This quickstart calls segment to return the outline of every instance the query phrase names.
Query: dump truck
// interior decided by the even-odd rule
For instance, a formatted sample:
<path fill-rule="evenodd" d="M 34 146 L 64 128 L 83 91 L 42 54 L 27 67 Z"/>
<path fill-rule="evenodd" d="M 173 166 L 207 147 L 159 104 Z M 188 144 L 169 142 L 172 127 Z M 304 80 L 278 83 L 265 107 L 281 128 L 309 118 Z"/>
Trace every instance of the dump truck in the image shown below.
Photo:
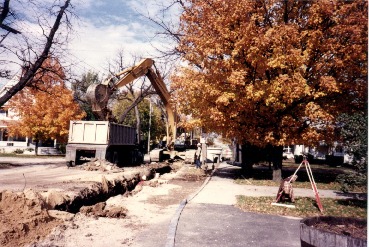
<path fill-rule="evenodd" d="M 142 163 L 143 159 L 137 147 L 136 129 L 135 128 L 106 121 L 70 121 L 70 126 L 69 130 L 68 143 L 66 147 L 66 161 L 68 166 L 73 166 L 94 159 L 102 159 L 118 165 L 132 165 Z"/>

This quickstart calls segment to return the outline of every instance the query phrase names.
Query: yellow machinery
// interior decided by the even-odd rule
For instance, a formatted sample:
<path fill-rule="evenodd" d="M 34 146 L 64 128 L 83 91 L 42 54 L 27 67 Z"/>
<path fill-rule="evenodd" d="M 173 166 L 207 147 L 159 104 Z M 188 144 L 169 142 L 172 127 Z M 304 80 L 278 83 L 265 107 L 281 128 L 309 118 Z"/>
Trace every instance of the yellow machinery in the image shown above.
<path fill-rule="evenodd" d="M 161 99 L 166 109 L 168 118 L 167 141 L 167 145 L 170 145 L 176 137 L 176 127 L 175 116 L 170 104 L 170 95 L 159 73 L 154 68 L 154 61 L 149 58 L 143 59 L 136 65 L 126 69 L 118 73 L 114 76 L 105 81 L 100 84 L 92 84 L 87 90 L 87 98 L 92 105 L 92 109 L 95 115 L 98 116 L 99 120 L 109 120 L 109 111 L 107 107 L 110 97 L 115 90 L 128 84 L 142 76 L 147 76 L 156 91 Z M 153 154 L 151 160 L 154 161 L 158 161 L 160 154 Z"/>

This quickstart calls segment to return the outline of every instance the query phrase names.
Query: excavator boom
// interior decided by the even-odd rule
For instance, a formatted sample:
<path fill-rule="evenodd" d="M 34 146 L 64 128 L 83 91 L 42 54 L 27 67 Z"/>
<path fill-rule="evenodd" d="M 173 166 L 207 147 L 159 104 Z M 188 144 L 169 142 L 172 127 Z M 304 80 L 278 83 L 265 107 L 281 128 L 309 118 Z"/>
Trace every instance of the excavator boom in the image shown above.
<path fill-rule="evenodd" d="M 92 110 L 99 119 L 106 120 L 109 111 L 107 108 L 108 101 L 113 91 L 130 83 L 141 76 L 147 76 L 156 91 L 161 99 L 166 109 L 168 117 L 167 145 L 169 145 L 176 137 L 176 128 L 174 111 L 172 109 L 170 105 L 170 95 L 159 73 L 153 69 L 154 61 L 149 58 L 145 58 L 136 65 L 126 69 L 118 73 L 114 76 L 105 81 L 100 84 L 95 84 L 90 86 L 87 91 L 87 98 L 92 106 Z"/>

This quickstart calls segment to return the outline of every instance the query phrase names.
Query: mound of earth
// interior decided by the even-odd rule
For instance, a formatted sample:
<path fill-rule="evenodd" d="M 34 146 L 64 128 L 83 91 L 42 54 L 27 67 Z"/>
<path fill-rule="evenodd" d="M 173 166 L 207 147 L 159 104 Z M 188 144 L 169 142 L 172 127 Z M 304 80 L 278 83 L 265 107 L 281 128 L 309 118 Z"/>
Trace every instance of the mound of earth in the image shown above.
<path fill-rule="evenodd" d="M 106 202 L 101 202 L 91 206 L 85 206 L 81 207 L 80 212 L 81 213 L 86 215 L 87 216 L 101 217 L 118 218 L 125 218 L 128 210 L 124 207 L 113 207 L 107 208 L 106 206 Z"/>
<path fill-rule="evenodd" d="M 344 235 L 349 236 L 354 238 L 367 239 L 367 226 L 363 224 L 361 224 L 354 222 L 343 222 L 339 224 L 334 224 L 334 223 L 319 221 L 321 222 L 318 222 L 313 225 L 312 226 L 318 229 L 333 233 L 340 235 Z"/>
<path fill-rule="evenodd" d="M 119 167 L 116 165 L 105 160 L 95 159 L 77 166 L 76 167 L 83 170 L 90 171 L 99 171 L 103 172 L 108 171 L 113 171 L 120 172 L 124 170 L 124 169 Z"/>
<path fill-rule="evenodd" d="M 47 205 L 39 194 L 31 190 L 28 190 L 24 192 L 18 192 L 4 191 L 0 192 L 0 245 L 4 247 L 22 246 L 28 243 L 39 241 L 48 235 L 57 225 L 61 224 L 61 220 L 51 217 L 48 213 Z"/>
<path fill-rule="evenodd" d="M 153 163 L 148 166 L 136 167 L 140 169 L 144 168 L 150 170 L 150 176 L 146 175 L 138 184 L 126 191 L 122 190 L 122 194 L 112 197 L 105 202 L 98 203 L 94 205 L 81 207 L 76 214 L 53 209 L 65 201 L 71 199 L 61 191 L 52 189 L 38 191 L 29 189 L 22 192 L 0 191 L 0 246 L 8 247 L 19 246 L 93 246 L 98 243 L 102 246 L 110 245 L 105 242 L 104 236 L 111 235 L 105 241 L 112 242 L 133 244 L 135 238 L 142 230 L 147 229 L 152 225 L 158 224 L 169 224 L 170 218 L 179 203 L 198 188 L 206 176 L 202 170 L 189 169 L 179 162 L 171 163 Z M 111 183 L 101 173 L 102 179 L 100 193 L 109 190 Z M 94 167 L 106 167 L 111 165 L 90 164 L 80 167 L 73 167 L 77 169 L 95 169 Z M 112 170 L 107 169 L 99 170 L 108 173 L 114 173 L 114 169 L 121 169 L 112 166 Z M 73 186 L 81 186 L 84 182 L 75 182 Z M 146 180 L 146 177 L 150 178 L 154 175 L 154 179 Z M 163 231 L 167 231 L 164 226 Z"/>

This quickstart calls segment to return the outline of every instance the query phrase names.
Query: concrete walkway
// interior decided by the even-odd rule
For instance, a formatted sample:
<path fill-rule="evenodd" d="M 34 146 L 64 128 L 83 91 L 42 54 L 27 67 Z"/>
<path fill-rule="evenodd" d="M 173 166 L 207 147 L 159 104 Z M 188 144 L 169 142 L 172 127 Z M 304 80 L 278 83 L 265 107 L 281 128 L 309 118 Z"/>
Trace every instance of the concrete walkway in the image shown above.
<path fill-rule="evenodd" d="M 278 191 L 278 187 L 243 185 L 235 184 L 232 176 L 241 168 L 224 163 L 223 161 L 219 166 L 214 174 L 193 198 L 189 198 L 186 205 L 183 205 L 182 211 L 177 221 L 177 226 L 175 236 L 174 243 L 165 245 L 180 247 L 192 246 L 196 247 L 205 246 L 228 246 L 232 247 L 241 246 L 253 246 L 268 247 L 272 246 L 279 247 L 295 247 L 300 246 L 300 234 L 299 232 L 300 218 L 269 215 L 255 213 L 245 212 L 235 207 L 237 195 L 254 196 L 268 196 L 275 197 Z M 296 197 L 315 197 L 314 192 L 310 189 L 294 189 Z M 328 190 L 319 190 L 320 197 L 343 198 L 338 193 Z"/>

